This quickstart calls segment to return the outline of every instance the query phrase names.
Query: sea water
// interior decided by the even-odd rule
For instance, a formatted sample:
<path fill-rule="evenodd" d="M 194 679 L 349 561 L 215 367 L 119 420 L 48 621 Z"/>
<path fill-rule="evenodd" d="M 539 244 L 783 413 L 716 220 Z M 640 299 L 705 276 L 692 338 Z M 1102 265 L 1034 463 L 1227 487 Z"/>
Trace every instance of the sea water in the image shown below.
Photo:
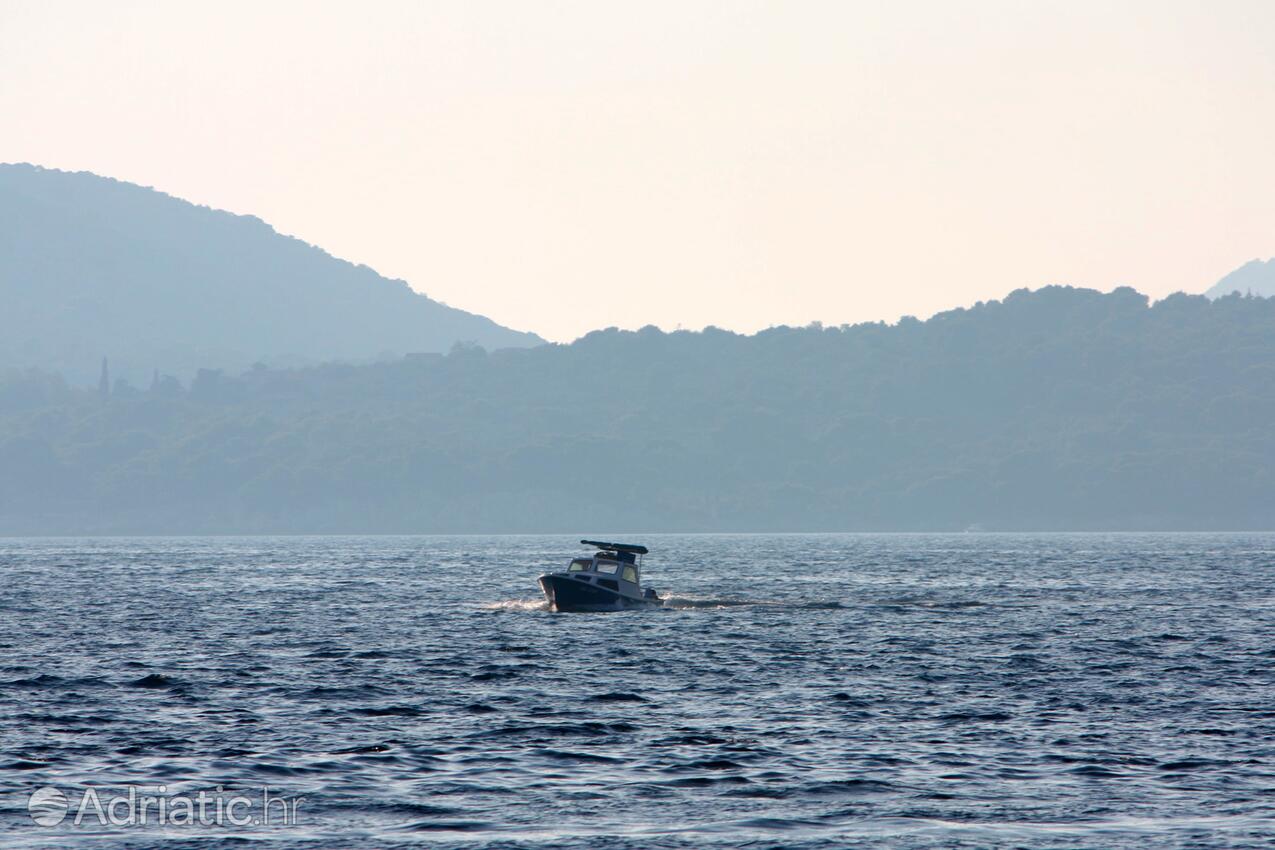
<path fill-rule="evenodd" d="M 1275 839 L 1275 535 L 961 535 L 646 535 L 645 581 L 669 600 L 664 610 L 562 615 L 545 610 L 534 579 L 585 551 L 572 536 L 6 539 L 0 549 L 0 847 L 385 847 L 1095 847 L 1251 846 Z M 248 802 L 238 824 L 211 814 L 193 823 L 172 817 L 179 801 L 209 798 L 283 799 L 272 819 Z M 154 797 L 149 819 L 138 818 L 138 796 Z M 162 823 L 153 805 L 174 807 Z"/>

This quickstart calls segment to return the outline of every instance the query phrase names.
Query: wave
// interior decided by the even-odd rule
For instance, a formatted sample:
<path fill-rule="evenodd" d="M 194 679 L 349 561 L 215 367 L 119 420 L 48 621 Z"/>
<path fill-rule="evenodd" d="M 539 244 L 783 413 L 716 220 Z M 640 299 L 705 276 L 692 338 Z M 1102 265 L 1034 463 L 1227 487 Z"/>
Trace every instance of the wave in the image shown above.
<path fill-rule="evenodd" d="M 676 610 L 697 609 L 716 609 L 737 607 L 798 609 L 817 610 L 838 609 L 844 607 L 841 602 L 833 600 L 768 600 L 733 597 L 717 598 L 707 597 L 667 596 L 663 608 Z"/>
<path fill-rule="evenodd" d="M 511 599 L 481 604 L 480 607 L 486 610 L 527 611 L 547 611 L 549 607 L 547 601 L 543 599 Z"/>
<path fill-rule="evenodd" d="M 825 600 L 773 600 L 732 597 L 700 597 L 671 595 L 665 597 L 663 606 L 665 610 L 716 609 L 743 607 L 750 608 L 772 608 L 816 610 L 839 609 L 845 607 L 841 602 Z M 478 606 L 485 610 L 538 612 L 550 610 L 547 601 L 543 599 L 511 599 L 485 603 Z M 658 607 L 638 610 L 659 611 Z"/>

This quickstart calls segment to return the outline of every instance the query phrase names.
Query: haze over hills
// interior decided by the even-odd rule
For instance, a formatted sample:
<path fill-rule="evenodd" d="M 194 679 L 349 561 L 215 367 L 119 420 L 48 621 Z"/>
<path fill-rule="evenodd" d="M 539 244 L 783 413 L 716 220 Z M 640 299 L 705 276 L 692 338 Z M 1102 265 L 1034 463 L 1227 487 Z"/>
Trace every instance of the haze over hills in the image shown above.
<path fill-rule="evenodd" d="M 1248 263 L 1203 296 L 1176 295 L 1154 304 L 1138 293 L 1050 287 L 894 325 L 776 328 L 748 337 L 728 332 L 596 331 L 570 345 L 553 345 L 443 304 L 276 231 L 256 218 L 219 212 L 113 179 L 20 166 L 0 166 L 0 533 L 342 532 L 656 530 L 1246 529 L 1275 527 L 1275 300 L 1226 292 L 1269 292 L 1275 261 Z M 101 356 L 108 355 L 117 383 L 95 388 Z M 181 377 L 150 382 L 152 370 Z"/>
<path fill-rule="evenodd" d="M 0 378 L 0 533 L 368 532 L 904 530 L 1275 529 L 1275 299 L 1176 295 L 1154 304 L 1127 287 L 1110 293 L 1051 287 L 917 320 L 836 328 L 777 328 L 748 337 L 726 332 L 597 331 L 574 343 L 494 352 L 461 347 L 448 355 L 361 366 L 252 370 L 238 377 L 205 371 L 186 389 L 171 381 L 144 392 L 123 388 L 104 395 L 35 373 Z"/>
<path fill-rule="evenodd" d="M 444 352 L 460 341 L 495 349 L 541 344 L 540 337 L 502 327 L 486 318 L 443 305 L 367 268 L 340 260 L 309 244 L 280 234 L 259 219 L 200 207 L 151 189 L 86 173 L 69 173 L 23 164 L 0 164 L 0 369 L 36 367 L 62 372 L 75 382 L 96 381 L 101 357 L 109 356 L 112 374 L 148 384 L 153 370 L 189 378 L 199 368 L 245 369 L 258 361 L 274 367 L 336 360 L 369 361 L 385 353 Z"/>
<path fill-rule="evenodd" d="M 1241 294 L 1249 294 L 1267 297 L 1275 296 L 1275 258 L 1264 260 L 1254 259 L 1226 275 L 1205 293 L 1209 297 L 1215 298 L 1224 296 L 1237 292 Z"/>

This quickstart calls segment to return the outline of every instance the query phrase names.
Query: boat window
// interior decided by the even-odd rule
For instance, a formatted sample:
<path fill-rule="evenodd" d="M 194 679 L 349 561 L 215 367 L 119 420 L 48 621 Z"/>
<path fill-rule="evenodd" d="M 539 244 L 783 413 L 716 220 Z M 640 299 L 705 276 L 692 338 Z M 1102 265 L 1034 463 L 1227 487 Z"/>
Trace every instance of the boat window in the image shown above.
<path fill-rule="evenodd" d="M 596 569 L 597 573 L 614 574 L 618 571 L 619 565 L 613 562 L 598 562 Z"/>
<path fill-rule="evenodd" d="M 637 583 L 637 574 L 636 569 L 632 566 L 625 566 L 623 572 L 623 579 L 633 583 Z"/>
<path fill-rule="evenodd" d="M 568 568 L 569 572 L 583 571 L 588 570 L 591 564 L 591 560 L 587 559 L 580 559 L 572 561 Z"/>

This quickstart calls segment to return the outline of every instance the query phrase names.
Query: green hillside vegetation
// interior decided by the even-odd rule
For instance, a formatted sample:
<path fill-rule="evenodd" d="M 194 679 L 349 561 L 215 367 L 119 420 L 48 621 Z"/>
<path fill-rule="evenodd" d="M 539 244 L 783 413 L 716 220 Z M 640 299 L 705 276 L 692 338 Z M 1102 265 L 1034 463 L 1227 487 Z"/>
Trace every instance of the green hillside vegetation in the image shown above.
<path fill-rule="evenodd" d="M 775 530 L 1252 529 L 1275 527 L 1275 299 L 1175 295 L 1153 305 L 1141 294 L 1052 287 L 918 320 L 835 328 L 777 328 L 746 337 L 727 332 L 596 331 L 571 345 L 497 351 L 459 345 L 448 354 L 370 365 L 200 373 L 187 387 L 167 378 L 139 388 L 116 382 L 108 394 L 74 388 L 45 372 L 10 373 L 0 381 L 0 532 L 355 532 Z"/>

